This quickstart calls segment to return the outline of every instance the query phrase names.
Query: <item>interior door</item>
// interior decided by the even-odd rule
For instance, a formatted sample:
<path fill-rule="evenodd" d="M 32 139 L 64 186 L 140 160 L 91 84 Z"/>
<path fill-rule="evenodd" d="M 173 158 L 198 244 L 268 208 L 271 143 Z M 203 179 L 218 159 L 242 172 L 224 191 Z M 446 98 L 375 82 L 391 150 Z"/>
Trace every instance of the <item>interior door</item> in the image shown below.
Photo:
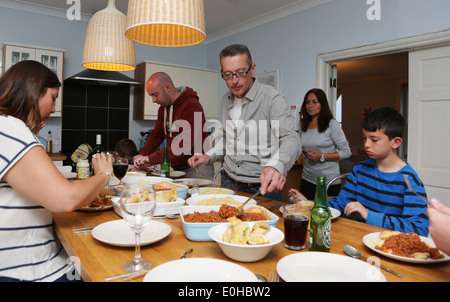
<path fill-rule="evenodd" d="M 450 46 L 442 46 L 434 48 L 410 52 L 409 65 L 409 104 L 408 161 L 417 172 L 425 185 L 429 199 L 434 197 L 450 206 L 450 86 Z"/>

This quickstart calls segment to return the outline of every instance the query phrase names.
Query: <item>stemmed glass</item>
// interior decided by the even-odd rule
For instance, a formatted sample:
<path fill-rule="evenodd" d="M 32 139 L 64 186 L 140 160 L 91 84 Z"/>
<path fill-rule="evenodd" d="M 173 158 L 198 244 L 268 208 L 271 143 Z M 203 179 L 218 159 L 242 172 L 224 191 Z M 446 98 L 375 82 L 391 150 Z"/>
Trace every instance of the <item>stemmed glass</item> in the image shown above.
<path fill-rule="evenodd" d="M 142 259 L 140 252 L 140 236 L 145 227 L 150 223 L 156 207 L 156 192 L 154 186 L 150 184 L 133 183 L 135 184 L 125 184 L 121 192 L 120 209 L 122 217 L 131 228 L 135 234 L 135 255 L 133 260 L 123 266 L 124 270 L 133 272 L 150 269 L 152 264 Z"/>
<path fill-rule="evenodd" d="M 115 157 L 113 163 L 113 170 L 115 175 L 119 180 L 119 185 L 123 184 L 122 183 L 122 179 L 126 174 L 128 170 L 129 164 L 129 163 L 128 159 L 119 157 Z"/>

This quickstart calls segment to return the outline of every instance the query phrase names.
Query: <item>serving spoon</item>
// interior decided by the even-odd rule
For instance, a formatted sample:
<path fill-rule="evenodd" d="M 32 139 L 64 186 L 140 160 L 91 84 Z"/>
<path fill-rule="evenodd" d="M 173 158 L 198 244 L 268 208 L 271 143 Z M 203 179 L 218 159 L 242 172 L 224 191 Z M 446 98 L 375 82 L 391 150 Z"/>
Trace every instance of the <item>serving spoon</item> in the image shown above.
<path fill-rule="evenodd" d="M 238 207 L 238 212 L 239 212 L 238 216 L 241 216 L 243 214 L 244 210 L 244 206 L 252 199 L 259 194 L 260 194 L 260 193 L 259 189 L 257 192 L 250 197 L 243 203 Z"/>
<path fill-rule="evenodd" d="M 366 260 L 369 263 L 379 267 L 401 278 L 404 276 L 400 274 L 376 262 L 367 258 L 367 257 L 361 255 L 361 254 L 357 249 L 352 246 L 348 245 L 345 245 L 344 247 L 344 251 L 345 251 L 347 255 L 356 259 L 362 258 Z"/>

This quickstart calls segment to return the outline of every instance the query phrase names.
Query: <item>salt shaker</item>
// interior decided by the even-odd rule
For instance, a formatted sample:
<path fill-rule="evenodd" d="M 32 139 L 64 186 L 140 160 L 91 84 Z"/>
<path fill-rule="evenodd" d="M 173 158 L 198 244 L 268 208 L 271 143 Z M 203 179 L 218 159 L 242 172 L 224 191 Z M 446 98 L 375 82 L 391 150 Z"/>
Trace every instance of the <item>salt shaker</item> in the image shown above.
<path fill-rule="evenodd" d="M 193 185 L 191 192 L 191 196 L 195 196 L 200 194 L 200 190 L 198 185 L 194 184 L 196 185 Z"/>

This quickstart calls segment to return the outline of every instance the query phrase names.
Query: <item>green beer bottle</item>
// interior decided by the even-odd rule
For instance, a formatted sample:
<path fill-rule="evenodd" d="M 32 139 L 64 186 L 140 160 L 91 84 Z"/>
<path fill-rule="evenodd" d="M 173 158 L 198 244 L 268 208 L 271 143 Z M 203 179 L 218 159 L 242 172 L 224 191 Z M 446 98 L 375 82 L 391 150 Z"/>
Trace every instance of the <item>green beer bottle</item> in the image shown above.
<path fill-rule="evenodd" d="M 331 215 L 330 209 L 328 207 L 328 199 L 326 187 L 326 177 L 318 177 L 316 190 L 315 201 L 314 205 L 311 211 L 310 230 L 309 250 L 314 251 L 329 252 L 330 248 Z"/>
<path fill-rule="evenodd" d="M 169 178 L 170 176 L 170 162 L 168 156 L 168 148 L 169 147 L 165 146 L 163 152 L 163 159 L 162 159 L 160 171 L 161 171 L 161 177 L 165 177 Z"/>

